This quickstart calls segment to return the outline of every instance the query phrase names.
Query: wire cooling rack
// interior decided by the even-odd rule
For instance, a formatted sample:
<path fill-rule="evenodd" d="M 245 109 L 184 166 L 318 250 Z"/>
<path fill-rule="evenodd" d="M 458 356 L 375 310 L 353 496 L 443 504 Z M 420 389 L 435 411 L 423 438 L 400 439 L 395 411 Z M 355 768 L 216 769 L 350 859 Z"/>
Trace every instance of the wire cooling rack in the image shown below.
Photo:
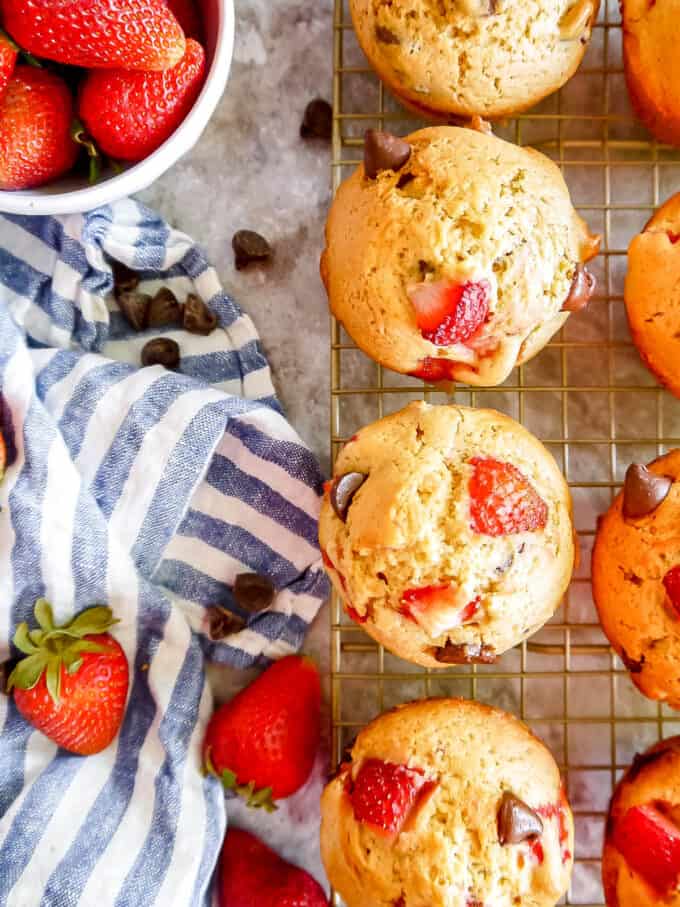
<path fill-rule="evenodd" d="M 432 672 L 401 661 L 377 645 L 345 616 L 335 596 L 331 610 L 333 751 L 335 762 L 365 722 L 398 703 L 427 696 L 463 694 L 518 713 L 550 746 L 563 771 L 576 821 L 575 870 L 565 904 L 603 907 L 599 860 L 606 809 L 613 786 L 635 752 L 666 736 L 680 732 L 680 715 L 639 695 L 600 630 L 590 591 L 590 557 L 597 515 L 604 511 L 620 486 L 626 467 L 633 461 L 646 462 L 680 443 L 680 403 L 657 386 L 630 343 L 622 300 L 627 246 L 658 204 L 680 188 L 680 154 L 653 141 L 631 115 L 621 61 L 621 22 L 616 0 L 604 0 L 588 52 L 579 71 L 565 87 L 529 113 L 494 126 L 497 136 L 534 146 L 560 164 L 579 212 L 603 238 L 603 253 L 591 264 L 598 281 L 598 293 L 584 312 L 573 316 L 553 342 L 532 361 L 514 371 L 503 387 L 484 389 L 457 385 L 449 395 L 371 363 L 354 345 L 338 324 L 333 322 L 331 338 L 331 447 L 333 457 L 359 427 L 416 399 L 494 407 L 520 420 L 548 446 L 567 478 L 573 494 L 581 560 L 563 605 L 547 627 L 492 666 L 453 667 Z M 393 100 L 371 71 L 355 40 L 346 0 L 334 0 L 334 94 L 333 183 L 334 190 L 361 159 L 364 129 L 381 126 L 403 135 L 422 125 Z"/>

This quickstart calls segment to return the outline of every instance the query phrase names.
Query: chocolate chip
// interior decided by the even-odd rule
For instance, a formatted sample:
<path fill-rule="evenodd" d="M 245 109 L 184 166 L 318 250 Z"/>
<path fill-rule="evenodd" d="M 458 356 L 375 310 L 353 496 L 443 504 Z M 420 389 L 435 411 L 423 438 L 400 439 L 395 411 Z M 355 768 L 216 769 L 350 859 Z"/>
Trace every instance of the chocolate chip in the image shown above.
<path fill-rule="evenodd" d="M 355 494 L 367 479 L 367 475 L 359 472 L 350 472 L 338 477 L 334 479 L 331 489 L 330 496 L 330 502 L 337 516 L 345 523 L 349 507 Z"/>
<path fill-rule="evenodd" d="M 243 269 L 249 264 L 253 262 L 261 262 L 270 260 L 272 256 L 272 248 L 266 239 L 257 232 L 249 230 L 239 230 L 234 235 L 232 239 L 232 245 L 235 255 L 235 267 L 239 270 Z"/>
<path fill-rule="evenodd" d="M 387 132 L 373 129 L 368 129 L 365 134 L 364 151 L 364 168 L 367 178 L 374 179 L 382 170 L 392 170 L 396 172 L 407 163 L 411 156 L 412 150 L 411 146 L 404 140 Z"/>
<path fill-rule="evenodd" d="M 251 612 L 258 612 L 263 610 L 271 604 L 275 596 L 276 591 L 274 586 L 268 578 L 255 573 L 244 573 L 237 576 L 233 587 L 233 595 L 238 605 Z"/>
<path fill-rule="evenodd" d="M 146 343 L 141 352 L 141 360 L 143 366 L 161 365 L 170 370 L 175 369 L 179 366 L 180 360 L 180 350 L 177 342 L 172 339 L 160 337 L 161 338 L 155 338 Z"/>
<path fill-rule="evenodd" d="M 158 327 L 173 324 L 178 324 L 182 322 L 182 308 L 173 292 L 168 287 L 162 287 L 154 296 L 151 300 L 148 311 L 147 321 L 148 327 Z"/>
<path fill-rule="evenodd" d="M 208 609 L 208 634 L 211 640 L 215 641 L 219 641 L 240 630 L 245 626 L 245 622 L 239 617 L 220 607 L 213 607 Z"/>
<path fill-rule="evenodd" d="M 137 331 L 142 331 L 146 328 L 147 324 L 148 313 L 151 301 L 151 295 L 140 293 L 134 290 L 120 292 L 116 298 L 118 305 L 129 324 Z"/>
<path fill-rule="evenodd" d="M 645 661 L 645 655 L 641 654 L 639 659 L 635 659 L 628 655 L 624 647 L 620 654 L 621 660 L 629 672 L 633 674 L 637 674 L 642 672 Z"/>
<path fill-rule="evenodd" d="M 378 24 L 375 28 L 375 36 L 378 42 L 389 45 L 393 45 L 397 46 L 401 44 L 399 37 L 389 29 Z"/>
<path fill-rule="evenodd" d="M 588 303 L 594 291 L 596 283 L 595 277 L 591 274 L 583 264 L 579 263 L 576 267 L 568 295 L 562 307 L 562 311 L 575 312 L 584 308 Z"/>
<path fill-rule="evenodd" d="M 492 646 L 481 644 L 455 644 L 448 642 L 444 647 L 438 647 L 435 651 L 434 656 L 437 661 L 444 664 L 463 664 L 476 663 L 491 664 L 496 662 L 498 657 Z"/>
<path fill-rule="evenodd" d="M 632 584 L 639 587 L 643 585 L 644 580 L 638 575 L 632 571 L 622 570 L 623 576 L 624 581 Z"/>
<path fill-rule="evenodd" d="M 218 321 L 217 315 L 195 294 L 189 294 L 186 299 L 183 310 L 183 326 L 188 332 L 201 335 L 209 335 L 217 327 Z"/>
<path fill-rule="evenodd" d="M 516 844 L 541 834 L 543 830 L 543 823 L 539 815 L 520 799 L 506 791 L 503 795 L 497 816 L 498 839 L 501 845 Z"/>
<path fill-rule="evenodd" d="M 114 289 L 116 293 L 130 291 L 136 289 L 140 282 L 140 278 L 138 274 L 121 262 L 113 261 L 112 266 L 114 285 Z"/>
<path fill-rule="evenodd" d="M 316 138 L 328 140 L 332 137 L 333 113 L 331 106 L 325 99 L 317 98 L 309 102 L 305 110 L 300 130 L 300 134 L 302 138 Z"/>
<path fill-rule="evenodd" d="M 665 499 L 668 494 L 673 483 L 672 479 L 666 476 L 659 476 L 649 471 L 646 466 L 639 464 L 631 464 L 626 471 L 623 494 L 623 513 L 626 518 L 637 518 L 645 516 L 653 512 Z"/>

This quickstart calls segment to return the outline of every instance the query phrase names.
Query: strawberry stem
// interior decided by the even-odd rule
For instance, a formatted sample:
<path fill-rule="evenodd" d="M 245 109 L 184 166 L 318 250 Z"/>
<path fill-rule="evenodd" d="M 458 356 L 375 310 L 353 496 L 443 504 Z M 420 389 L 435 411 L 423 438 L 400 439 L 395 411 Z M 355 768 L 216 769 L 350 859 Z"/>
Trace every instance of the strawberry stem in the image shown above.
<path fill-rule="evenodd" d="M 101 170 L 100 164 L 101 160 L 98 149 L 94 141 L 88 133 L 80 120 L 74 119 L 71 128 L 71 136 L 73 141 L 85 148 L 89 159 L 89 169 L 88 180 L 91 185 L 98 181 Z"/>

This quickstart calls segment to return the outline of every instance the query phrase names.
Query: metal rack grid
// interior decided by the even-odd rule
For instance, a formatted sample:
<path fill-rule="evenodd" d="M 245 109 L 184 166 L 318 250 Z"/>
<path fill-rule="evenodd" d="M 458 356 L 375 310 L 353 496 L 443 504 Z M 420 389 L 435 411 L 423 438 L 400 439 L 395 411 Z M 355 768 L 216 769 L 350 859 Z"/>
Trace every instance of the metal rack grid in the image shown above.
<path fill-rule="evenodd" d="M 491 666 L 456 667 L 432 672 L 406 663 L 379 647 L 345 616 L 336 596 L 331 607 L 333 758 L 337 762 L 347 744 L 369 719 L 399 702 L 431 695 L 467 695 L 517 712 L 550 746 L 562 768 L 576 820 L 576 864 L 566 904 L 603 907 L 599 860 L 606 808 L 615 782 L 636 751 L 680 730 L 680 715 L 639 695 L 601 632 L 590 593 L 590 556 L 597 514 L 607 508 L 631 460 L 646 461 L 680 443 L 680 403 L 663 391 L 641 364 L 627 333 L 623 300 L 626 246 L 661 201 L 680 188 L 680 154 L 651 140 L 635 120 L 628 105 L 621 60 L 621 27 L 617 0 L 604 0 L 583 66 L 566 87 L 528 113 L 496 125 L 494 132 L 519 144 L 531 144 L 558 162 L 569 184 L 576 207 L 603 239 L 602 255 L 593 263 L 599 292 L 585 312 L 574 316 L 538 358 L 515 370 L 503 387 L 471 389 L 459 384 L 448 394 L 370 363 L 335 321 L 331 331 L 331 449 L 333 457 L 357 428 L 416 399 L 496 407 L 521 421 L 548 446 L 565 472 L 573 495 L 582 560 L 561 609 L 542 631 Z M 364 130 L 374 125 L 405 134 L 421 124 L 393 100 L 371 71 L 355 40 L 346 0 L 334 0 L 334 71 L 333 190 L 361 159 Z"/>

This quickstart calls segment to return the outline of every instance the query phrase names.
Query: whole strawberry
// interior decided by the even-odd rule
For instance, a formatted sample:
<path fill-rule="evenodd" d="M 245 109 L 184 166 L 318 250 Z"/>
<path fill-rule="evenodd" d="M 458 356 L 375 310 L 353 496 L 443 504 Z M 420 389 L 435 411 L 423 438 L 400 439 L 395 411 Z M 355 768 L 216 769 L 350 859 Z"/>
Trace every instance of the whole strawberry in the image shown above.
<path fill-rule="evenodd" d="M 119 67 L 142 70 L 163 70 L 174 66 L 184 55 L 185 39 L 181 27 L 163 0 L 2 0 L 4 24 L 9 33 L 22 48 L 37 56 L 63 63 L 88 68 L 108 68 Z"/>
<path fill-rule="evenodd" d="M 45 70 L 19 64 L 15 70 L 0 101 L 0 189 L 9 190 L 36 187 L 62 175 L 73 166 L 78 152 L 77 146 L 70 136 L 73 117 L 71 93 L 61 78 Z"/>
<path fill-rule="evenodd" d="M 83 611 L 66 624 L 55 626 L 51 607 L 44 599 L 36 601 L 35 614 L 40 629 L 29 630 L 27 623 L 19 624 L 13 640 L 15 646 L 26 656 L 20 660 L 8 678 L 8 691 L 12 690 L 15 703 L 19 711 L 31 724 L 64 749 L 83 756 L 98 753 L 109 745 L 118 732 L 124 715 L 128 686 L 128 663 L 121 646 L 107 631 L 116 622 L 109 607 L 98 606 Z"/>
<path fill-rule="evenodd" d="M 5 32 L 0 29 L 0 98 L 5 90 L 14 71 L 18 55 L 18 47 L 9 37 Z"/>
<path fill-rule="evenodd" d="M 198 42 L 188 39 L 184 57 L 175 67 L 164 72 L 134 72 L 121 69 L 109 70 L 94 70 L 87 75 L 80 89 L 79 116 L 100 150 L 113 159 L 129 161 L 140 161 L 159 147 L 181 123 L 193 105 L 203 84 L 205 73 L 205 52 Z"/>
<path fill-rule="evenodd" d="M 321 887 L 307 872 L 285 861 L 256 837 L 240 829 L 229 829 L 225 839 L 219 864 L 219 907 L 327 907 L 328 902 Z"/>
<path fill-rule="evenodd" d="M 216 711 L 209 722 L 203 748 L 206 769 L 220 778 L 227 789 L 233 790 L 245 797 L 251 806 L 273 809 L 272 801 L 290 796 L 306 782 L 311 772 L 320 741 L 320 707 L 321 695 L 318 671 L 309 659 L 298 656 L 289 656 L 272 665 L 255 681 Z"/>

